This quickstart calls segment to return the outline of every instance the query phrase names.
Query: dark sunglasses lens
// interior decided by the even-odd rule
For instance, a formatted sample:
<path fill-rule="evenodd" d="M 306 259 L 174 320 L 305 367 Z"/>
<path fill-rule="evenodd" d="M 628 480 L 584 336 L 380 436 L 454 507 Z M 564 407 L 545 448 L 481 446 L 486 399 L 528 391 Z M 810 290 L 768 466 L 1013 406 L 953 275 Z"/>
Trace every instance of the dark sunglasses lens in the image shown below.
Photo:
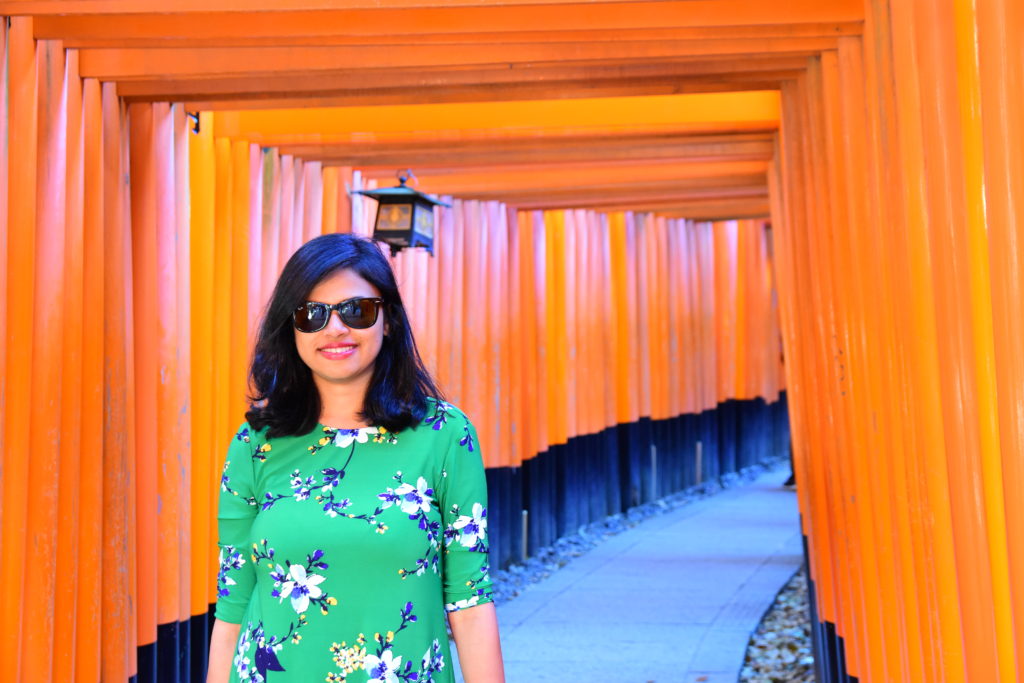
<path fill-rule="evenodd" d="M 294 314 L 294 325 L 296 329 L 302 332 L 314 332 L 318 331 L 326 326 L 330 312 L 329 308 L 322 304 L 312 304 L 308 303 L 299 307 Z"/>
<path fill-rule="evenodd" d="M 357 329 L 365 329 L 373 326 L 376 321 L 378 313 L 378 302 L 373 299 L 356 299 L 348 302 L 341 312 L 341 316 L 344 323 L 350 327 Z"/>

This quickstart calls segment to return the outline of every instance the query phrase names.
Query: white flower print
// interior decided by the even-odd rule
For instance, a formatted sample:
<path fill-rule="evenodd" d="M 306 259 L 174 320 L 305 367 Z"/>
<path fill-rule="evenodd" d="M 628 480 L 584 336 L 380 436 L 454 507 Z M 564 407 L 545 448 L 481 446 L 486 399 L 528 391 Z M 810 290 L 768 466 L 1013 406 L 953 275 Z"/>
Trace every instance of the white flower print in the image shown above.
<path fill-rule="evenodd" d="M 415 487 L 408 483 L 404 483 L 394 490 L 394 494 L 399 497 L 399 505 L 403 512 L 410 515 L 414 515 L 421 511 L 425 512 L 429 511 L 433 493 L 427 482 L 423 477 L 419 477 Z"/>
<path fill-rule="evenodd" d="M 346 448 L 354 442 L 359 443 L 366 443 L 370 434 L 378 432 L 377 428 L 371 427 L 356 429 L 337 429 L 333 443 L 340 448 Z"/>
<path fill-rule="evenodd" d="M 258 672 L 250 667 L 251 663 L 249 658 L 246 655 L 251 644 L 250 634 L 251 622 L 248 627 L 242 630 L 240 637 L 237 644 L 237 651 L 233 661 L 233 664 L 240 680 L 249 680 L 253 674 L 259 676 Z"/>
<path fill-rule="evenodd" d="M 399 679 L 397 673 L 401 665 L 402 660 L 402 656 L 394 657 L 389 648 L 379 655 L 368 654 L 364 661 L 364 668 L 369 677 L 368 682 L 373 681 L 380 683 L 398 683 Z"/>
<path fill-rule="evenodd" d="M 469 598 L 460 600 L 450 603 L 445 604 L 445 612 L 453 612 L 478 605 L 479 597 L 477 594 Z"/>
<path fill-rule="evenodd" d="M 474 503 L 472 509 L 472 516 L 461 515 L 452 525 L 455 530 L 461 532 L 459 538 L 460 544 L 468 548 L 472 548 L 485 537 L 487 524 L 486 515 L 486 511 L 480 503 Z"/>
<path fill-rule="evenodd" d="M 326 578 L 314 573 L 307 574 L 306 568 L 299 564 L 293 564 L 289 567 L 288 574 L 289 580 L 283 583 L 280 590 L 280 601 L 287 597 L 291 600 L 292 607 L 299 615 L 307 610 L 311 598 L 320 598 L 324 592 L 318 586 Z"/>

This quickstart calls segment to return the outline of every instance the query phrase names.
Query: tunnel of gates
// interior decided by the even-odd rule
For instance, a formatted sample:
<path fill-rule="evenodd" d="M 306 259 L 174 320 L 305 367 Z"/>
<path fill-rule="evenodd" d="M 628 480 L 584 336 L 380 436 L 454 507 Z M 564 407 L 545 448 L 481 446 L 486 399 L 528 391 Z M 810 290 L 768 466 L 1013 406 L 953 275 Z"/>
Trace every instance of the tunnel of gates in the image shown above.
<path fill-rule="evenodd" d="M 5 565 L 4 614 L 16 624 L 31 594 L 53 595 L 43 618 L 22 620 L 20 637 L 0 644 L 26 680 L 201 680 L 216 588 L 215 503 L 226 444 L 243 417 L 251 333 L 283 263 L 302 242 L 322 232 L 370 230 L 369 208 L 348 199 L 338 174 L 248 142 L 216 137 L 211 114 L 201 115 L 198 134 L 180 104 L 130 104 L 116 99 L 112 87 L 77 77 L 74 55 L 47 41 L 33 44 L 16 19 L 6 37 L 10 77 L 5 316 L 8 323 L 4 450 L 31 454 L 4 462 L 5 545 L 24 527 L 34 549 L 23 565 Z M 781 346 L 767 225 L 761 220 L 698 223 L 632 212 L 518 211 L 501 203 L 454 199 L 452 209 L 439 209 L 436 253 L 401 251 L 393 261 L 422 354 L 452 403 L 466 407 L 477 426 L 489 480 L 492 566 L 503 566 L 587 523 L 672 492 L 788 455 L 788 426 L 783 389 Z M 17 481 L 46 483 L 46 504 Z M 38 125 L 38 138 L 12 134 Z M 65 655 L 52 656 L 52 643 L 62 643 Z"/>
<path fill-rule="evenodd" d="M 0 1 L 4 86 L 0 91 L 0 233 L 1 339 L 0 658 L 12 680 L 191 680 L 201 666 L 215 571 L 213 509 L 224 443 L 241 419 L 251 326 L 285 257 L 321 231 L 368 231 L 369 210 L 345 191 L 381 178 L 360 172 L 367 135 L 337 157 L 338 109 L 321 116 L 222 110 L 293 106 L 300 95 L 316 107 L 407 102 L 363 67 L 333 72 L 329 59 L 387 61 L 411 84 L 417 64 L 445 86 L 429 96 L 493 118 L 553 89 L 568 100 L 543 107 L 598 121 L 585 135 L 567 129 L 559 158 L 592 161 L 591 146 L 621 166 L 644 154 L 620 188 L 604 185 L 577 167 L 562 185 L 497 196 L 451 174 L 432 178 L 455 205 L 439 214 L 438 256 L 403 252 L 394 262 L 424 355 L 454 402 L 468 409 L 478 426 L 493 492 L 495 564 L 506 563 L 586 521 L 784 452 L 790 428 L 813 595 L 818 676 L 821 681 L 1017 681 L 1024 642 L 1024 346 L 1024 241 L 1019 238 L 1024 190 L 1024 7 L 1009 0 L 845 0 L 828 3 L 794 0 L 779 8 L 751 0 L 591 3 L 583 13 L 552 2 L 467 7 L 409 0 L 398 9 L 350 0 L 336 13 L 331 3 L 260 0 L 244 11 L 228 0 L 171 0 L 158 16 L 141 0 Z M 475 52 L 436 28 L 458 19 L 485 37 L 472 44 L 515 39 L 498 66 L 477 63 L 473 83 L 445 60 L 472 60 Z M 527 164 L 542 147 L 497 137 L 486 140 L 490 163 Z M 446 138 L 443 121 L 426 156 L 484 156 L 464 129 Z M 641 136 L 615 136 L 626 121 L 606 95 L 639 102 L 625 117 L 649 124 Z M 408 38 L 445 43 L 410 56 Z M 532 29 L 565 25 L 563 45 Z M 201 10 L 220 14 L 217 25 L 189 19 Z M 436 33 L 409 33 L 413 15 Z M 480 98 L 508 99 L 498 108 L 476 107 Z"/>

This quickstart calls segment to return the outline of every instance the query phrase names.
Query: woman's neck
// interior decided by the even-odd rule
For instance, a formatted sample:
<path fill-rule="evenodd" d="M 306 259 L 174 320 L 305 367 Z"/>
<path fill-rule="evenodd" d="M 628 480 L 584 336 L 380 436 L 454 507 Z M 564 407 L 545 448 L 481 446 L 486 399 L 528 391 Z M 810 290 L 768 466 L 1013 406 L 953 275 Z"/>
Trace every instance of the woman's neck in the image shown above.
<path fill-rule="evenodd" d="M 319 392 L 321 405 L 320 423 L 330 427 L 343 428 L 356 428 L 368 426 L 361 416 L 367 391 L 367 385 L 362 383 L 337 383 L 327 382 L 314 376 L 314 381 Z"/>

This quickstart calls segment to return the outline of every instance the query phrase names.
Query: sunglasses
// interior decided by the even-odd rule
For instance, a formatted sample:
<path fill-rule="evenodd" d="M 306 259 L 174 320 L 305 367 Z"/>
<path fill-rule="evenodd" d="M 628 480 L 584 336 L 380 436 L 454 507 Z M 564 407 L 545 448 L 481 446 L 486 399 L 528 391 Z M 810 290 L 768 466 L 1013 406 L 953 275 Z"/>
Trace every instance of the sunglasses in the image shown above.
<path fill-rule="evenodd" d="M 371 327 L 376 323 L 382 299 L 374 297 L 356 297 L 332 305 L 319 302 L 307 302 L 299 306 L 293 313 L 294 326 L 296 330 L 306 333 L 312 333 L 320 331 L 328 325 L 333 311 L 337 311 L 341 320 L 347 327 L 355 329 L 365 329 Z"/>

